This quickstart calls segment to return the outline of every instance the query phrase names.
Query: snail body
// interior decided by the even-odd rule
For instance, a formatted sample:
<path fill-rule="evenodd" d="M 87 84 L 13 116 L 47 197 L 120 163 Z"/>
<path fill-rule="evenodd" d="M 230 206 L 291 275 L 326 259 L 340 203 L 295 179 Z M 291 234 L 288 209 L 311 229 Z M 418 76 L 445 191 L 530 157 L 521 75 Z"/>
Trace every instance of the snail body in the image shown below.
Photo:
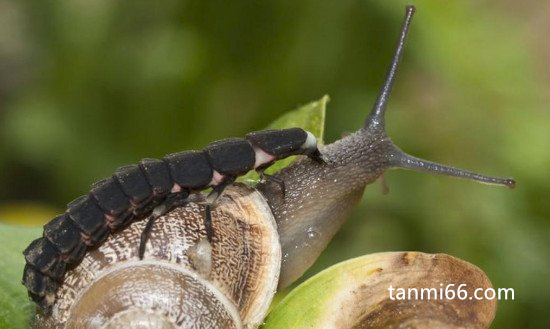
<path fill-rule="evenodd" d="M 391 141 L 385 130 L 385 113 L 388 100 L 402 55 L 406 38 L 415 8 L 407 5 L 406 13 L 396 50 L 385 80 L 377 99 L 363 126 L 357 131 L 320 149 L 327 164 L 320 165 L 304 158 L 276 174 L 275 178 L 285 182 L 288 192 L 284 198 L 276 192 L 272 184 L 260 184 L 259 188 L 267 198 L 275 216 L 280 234 L 283 255 L 281 275 L 279 287 L 286 287 L 302 275 L 313 263 L 345 221 L 351 211 L 361 198 L 365 187 L 380 177 L 386 170 L 399 168 L 462 178 L 476 181 L 487 184 L 505 186 L 511 188 L 515 187 L 515 180 L 508 178 L 492 177 L 420 159 L 405 153 Z"/>
<path fill-rule="evenodd" d="M 470 179 L 485 183 L 512 187 L 516 184 L 512 179 L 491 177 L 424 160 L 408 155 L 395 146 L 385 132 L 384 114 L 414 10 L 413 6 L 408 6 L 397 48 L 389 69 L 387 77 L 376 102 L 363 127 L 356 132 L 328 145 L 313 148 L 309 143 L 307 157 L 303 157 L 274 175 L 273 179 L 260 182 L 255 189 L 232 184 L 220 197 L 221 201 L 212 211 L 211 229 L 206 211 L 199 210 L 201 205 L 190 203 L 174 209 L 157 219 L 143 261 L 138 254 L 139 236 L 146 224 L 142 221 L 134 221 L 127 227 L 109 236 L 97 249 L 88 251 L 83 260 L 59 280 L 59 289 L 50 289 L 46 300 L 53 306 L 51 314 L 40 315 L 41 328 L 112 328 L 123 320 L 128 324 L 140 313 L 153 323 L 166 323 L 167 328 L 225 328 L 256 327 L 266 313 L 275 289 L 285 287 L 295 281 L 315 260 L 341 226 L 361 197 L 366 186 L 378 178 L 388 169 L 402 168 Z M 230 253 L 231 247 L 237 246 L 259 231 L 264 231 L 262 222 L 270 223 L 267 241 L 244 243 L 237 253 Z M 219 312 L 208 309 L 207 305 L 229 305 L 217 324 L 202 323 L 198 320 Z M 183 283 L 189 278 L 205 284 L 201 293 L 187 295 L 194 290 L 194 284 Z M 178 291 L 171 307 L 160 307 L 165 297 L 174 295 L 173 291 Z M 180 297 L 198 297 L 194 307 L 189 307 Z M 159 284 L 163 274 L 175 281 L 175 286 Z M 202 300 L 202 295 L 224 297 L 213 302 Z M 130 292 L 114 293 L 120 286 L 136 288 Z M 262 296 L 257 298 L 245 297 L 248 290 Z M 255 255 L 259 257 L 259 263 L 248 262 Z M 245 288 L 248 281 L 253 283 L 254 288 Z M 223 229 L 230 228 L 231 234 L 225 234 Z M 183 311 L 177 314 L 173 313 L 174 309 Z M 159 239 L 157 234 L 168 234 Z M 280 182 L 285 186 L 282 194 Z M 82 318 L 93 320 L 72 320 Z"/>

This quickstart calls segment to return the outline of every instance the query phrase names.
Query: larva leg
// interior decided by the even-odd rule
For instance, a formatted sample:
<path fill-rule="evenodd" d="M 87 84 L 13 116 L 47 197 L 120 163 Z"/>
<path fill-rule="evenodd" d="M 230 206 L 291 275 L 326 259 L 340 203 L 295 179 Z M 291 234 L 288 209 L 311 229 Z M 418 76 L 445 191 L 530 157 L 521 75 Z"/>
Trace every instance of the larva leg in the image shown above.
<path fill-rule="evenodd" d="M 146 219 L 147 223 L 142 233 L 140 238 L 140 242 L 138 254 L 140 259 L 144 259 L 143 258 L 145 251 L 147 241 L 149 237 L 153 226 L 156 219 L 161 216 L 165 214 L 173 208 L 176 207 L 185 205 L 189 196 L 188 192 L 184 191 L 179 193 L 171 194 L 159 205 L 154 208 L 150 216 Z"/>
<path fill-rule="evenodd" d="M 210 243 L 212 241 L 213 235 L 212 219 L 211 214 L 211 206 L 210 204 L 206 204 L 205 209 L 205 218 L 204 223 L 206 234 L 207 241 Z"/>
<path fill-rule="evenodd" d="M 146 219 L 147 223 L 144 229 L 141 234 L 140 239 L 139 252 L 138 250 L 139 259 L 142 260 L 145 252 L 146 244 L 147 241 L 150 235 L 151 230 L 154 223 L 155 218 L 161 215 L 157 216 L 155 210 L 154 210 L 152 214 Z"/>
<path fill-rule="evenodd" d="M 189 258 L 195 269 L 199 274 L 205 278 L 209 278 L 212 266 L 212 242 L 214 234 L 212 222 L 212 215 L 211 211 L 219 197 L 223 194 L 224 189 L 235 181 L 235 177 L 231 176 L 226 176 L 223 182 L 213 187 L 213 189 L 206 198 L 205 212 L 204 219 L 204 223 L 206 238 L 202 238 L 199 242 L 190 248 L 187 253 Z"/>
<path fill-rule="evenodd" d="M 315 151 L 314 151 L 309 155 L 308 155 L 311 159 L 320 164 L 326 164 L 327 162 L 325 158 L 322 154 L 317 148 Z"/>
<path fill-rule="evenodd" d="M 278 185 L 280 189 L 282 196 L 283 200 L 284 200 L 286 193 L 286 188 L 283 180 L 271 175 L 265 174 L 264 170 L 263 169 L 261 170 L 257 170 L 258 173 L 262 182 L 265 182 L 274 183 Z"/>
<path fill-rule="evenodd" d="M 213 234 L 212 220 L 211 211 L 212 207 L 215 207 L 216 202 L 223 192 L 226 187 L 231 184 L 235 181 L 236 177 L 230 176 L 226 176 L 223 182 L 218 185 L 214 186 L 212 190 L 208 195 L 206 199 L 205 213 L 204 220 L 204 224 L 206 233 L 206 237 L 209 243 L 212 242 Z"/>

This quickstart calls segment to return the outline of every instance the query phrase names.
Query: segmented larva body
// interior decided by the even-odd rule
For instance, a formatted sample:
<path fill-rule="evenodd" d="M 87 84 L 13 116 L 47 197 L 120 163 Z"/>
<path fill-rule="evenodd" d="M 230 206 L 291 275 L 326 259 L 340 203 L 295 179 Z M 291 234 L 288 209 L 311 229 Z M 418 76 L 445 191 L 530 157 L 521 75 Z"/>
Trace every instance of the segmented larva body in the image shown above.
<path fill-rule="evenodd" d="M 293 155 L 303 154 L 315 159 L 320 159 L 316 138 L 311 133 L 299 128 L 277 130 L 267 130 L 250 133 L 243 138 L 230 138 L 211 143 L 203 151 L 188 151 L 171 154 L 160 160 L 154 159 L 144 159 L 140 163 L 119 168 L 112 176 L 94 184 L 89 194 L 80 197 L 68 204 L 66 212 L 56 217 L 44 226 L 43 237 L 34 240 L 24 251 L 26 262 L 22 281 L 28 290 L 29 295 L 46 313 L 55 300 L 55 293 L 66 272 L 67 266 L 80 262 L 86 253 L 87 248 L 99 245 L 107 238 L 109 234 L 124 227 L 135 220 L 142 219 L 170 198 L 174 198 L 184 201 L 191 195 L 210 187 L 221 187 L 253 169 L 261 171 L 280 159 Z"/>

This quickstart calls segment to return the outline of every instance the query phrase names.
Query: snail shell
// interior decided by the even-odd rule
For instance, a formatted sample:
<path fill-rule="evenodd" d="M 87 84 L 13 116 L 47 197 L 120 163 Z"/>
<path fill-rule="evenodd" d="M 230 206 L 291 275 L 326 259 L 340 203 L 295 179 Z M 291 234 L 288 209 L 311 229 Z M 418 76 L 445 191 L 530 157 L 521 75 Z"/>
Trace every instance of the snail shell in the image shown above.
<path fill-rule="evenodd" d="M 207 242 L 203 221 L 204 207 L 194 203 L 174 210 L 156 220 L 151 233 L 143 260 L 139 260 L 138 248 L 145 221 L 138 221 L 112 236 L 98 248 L 88 253 L 79 265 L 67 273 L 62 286 L 58 289 L 51 315 L 41 315 L 36 323 L 38 328 L 252 328 L 262 323 L 276 289 L 280 268 L 281 253 L 275 221 L 269 207 L 260 193 L 242 184 L 229 187 L 219 200 L 220 204 L 212 211 L 214 236 L 211 244 Z"/>

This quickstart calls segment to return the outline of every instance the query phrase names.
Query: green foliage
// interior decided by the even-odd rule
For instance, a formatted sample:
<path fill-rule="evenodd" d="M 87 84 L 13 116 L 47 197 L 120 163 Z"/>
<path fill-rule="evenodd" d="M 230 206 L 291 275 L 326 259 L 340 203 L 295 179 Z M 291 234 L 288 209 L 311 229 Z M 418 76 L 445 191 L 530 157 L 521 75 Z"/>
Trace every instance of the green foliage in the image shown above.
<path fill-rule="evenodd" d="M 18 226 L 5 225 L 0 223 L 0 240 L 3 246 L 2 254 L 0 258 L 0 329 L 20 329 L 28 328 L 35 307 L 28 301 L 27 292 L 21 282 L 24 264 L 24 260 L 22 252 L 32 240 L 41 235 L 41 228 L 30 228 Z"/>
<path fill-rule="evenodd" d="M 332 300 L 338 297 L 338 293 L 347 284 L 351 285 L 350 280 L 366 279 L 367 275 L 364 269 L 357 274 L 355 269 L 361 266 L 349 267 L 350 261 L 340 263 L 318 273 L 292 290 L 288 295 L 271 310 L 264 324 L 261 328 L 266 329 L 295 328 L 313 328 L 322 327 L 323 321 L 334 317 L 334 310 L 331 309 Z M 361 265 L 366 266 L 365 262 Z"/>

